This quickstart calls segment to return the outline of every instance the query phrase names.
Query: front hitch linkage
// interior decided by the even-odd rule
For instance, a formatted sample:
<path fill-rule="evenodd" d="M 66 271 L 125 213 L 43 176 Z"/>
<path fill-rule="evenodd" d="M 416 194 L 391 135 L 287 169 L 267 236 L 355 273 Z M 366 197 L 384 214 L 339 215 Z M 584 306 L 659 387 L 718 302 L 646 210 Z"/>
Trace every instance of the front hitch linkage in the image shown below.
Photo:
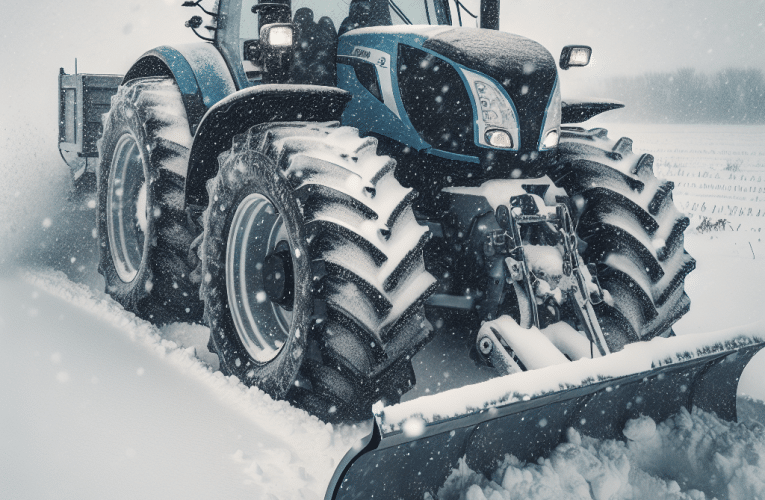
<path fill-rule="evenodd" d="M 577 238 L 571 217 L 566 204 L 558 204 L 554 214 L 541 215 L 533 197 L 527 194 L 510 198 L 510 207 L 502 205 L 495 210 L 495 217 L 501 229 L 490 232 L 484 244 L 484 253 L 488 259 L 498 259 L 503 258 L 508 270 L 507 283 L 513 285 L 518 293 L 525 295 L 525 302 L 530 314 L 530 326 L 540 327 L 539 311 L 535 300 L 534 286 L 536 279 L 530 270 L 525 254 L 521 237 L 521 225 L 546 223 L 557 229 L 563 246 L 563 271 L 566 276 L 574 276 L 574 285 L 565 293 L 574 308 L 578 320 L 591 344 L 596 346 L 602 356 L 610 352 L 592 305 L 603 301 L 603 291 L 596 281 L 598 291 L 591 296 L 576 246 Z"/>

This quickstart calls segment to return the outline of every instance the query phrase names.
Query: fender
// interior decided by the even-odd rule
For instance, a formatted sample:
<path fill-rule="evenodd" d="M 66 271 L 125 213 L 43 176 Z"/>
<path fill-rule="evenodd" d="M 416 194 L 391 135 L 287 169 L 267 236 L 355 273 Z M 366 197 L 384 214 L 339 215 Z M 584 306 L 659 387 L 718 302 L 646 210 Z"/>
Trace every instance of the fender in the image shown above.
<path fill-rule="evenodd" d="M 579 123 L 584 122 L 597 115 L 607 111 L 623 108 L 624 104 L 614 100 L 606 99 L 599 99 L 591 101 L 587 101 L 572 99 L 566 99 L 562 104 L 562 124 Z"/>
<path fill-rule="evenodd" d="M 133 79 L 152 76 L 168 76 L 174 78 L 180 90 L 185 107 L 192 137 L 203 117 L 210 107 L 236 91 L 236 87 L 224 59 L 213 45 L 205 43 L 196 43 L 173 46 L 160 46 L 143 54 L 133 65 L 122 80 L 123 85 Z"/>
<path fill-rule="evenodd" d="M 209 109 L 198 126 L 190 154 L 185 189 L 185 204 L 206 207 L 208 203 L 208 196 L 205 182 L 216 175 L 219 167 L 217 159 L 220 154 L 230 148 L 234 137 L 259 124 L 270 122 L 311 121 L 339 121 L 346 105 L 351 100 L 351 94 L 339 88 L 307 85 L 273 84 L 264 84 L 238 91 L 219 101 Z"/>

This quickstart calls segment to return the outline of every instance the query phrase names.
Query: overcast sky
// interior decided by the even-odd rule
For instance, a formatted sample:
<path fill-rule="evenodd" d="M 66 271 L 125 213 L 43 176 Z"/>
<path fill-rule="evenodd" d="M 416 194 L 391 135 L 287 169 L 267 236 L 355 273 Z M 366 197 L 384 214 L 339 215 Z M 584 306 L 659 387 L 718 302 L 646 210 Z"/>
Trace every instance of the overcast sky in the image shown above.
<path fill-rule="evenodd" d="M 501 25 L 503 30 L 520 34 L 540 41 L 556 54 L 560 46 L 569 43 L 584 43 L 592 46 L 598 65 L 610 74 L 624 73 L 628 74 L 641 73 L 653 70 L 670 70 L 683 66 L 695 67 L 700 70 L 716 70 L 728 66 L 745 66 L 765 68 L 765 1 L 761 0 L 573 0 L 504 0 L 501 5 Z"/>
<path fill-rule="evenodd" d="M 579 43 L 592 45 L 594 52 L 592 67 L 565 71 L 563 89 L 586 88 L 587 82 L 611 76 L 670 70 L 685 66 L 694 67 L 701 71 L 715 71 L 727 66 L 765 68 L 765 0 L 503 0 L 501 6 L 501 29 L 539 40 L 556 56 L 564 44 Z M 0 53 L 0 133 L 7 136 L 21 122 L 55 128 L 56 114 L 56 75 L 60 66 L 73 73 L 75 56 L 79 59 L 79 72 L 123 73 L 141 53 L 161 44 L 193 42 L 197 39 L 182 25 L 196 10 L 180 7 L 182 0 L 4 0 L 3 49 Z M 478 0 L 465 3 L 476 5 Z"/>

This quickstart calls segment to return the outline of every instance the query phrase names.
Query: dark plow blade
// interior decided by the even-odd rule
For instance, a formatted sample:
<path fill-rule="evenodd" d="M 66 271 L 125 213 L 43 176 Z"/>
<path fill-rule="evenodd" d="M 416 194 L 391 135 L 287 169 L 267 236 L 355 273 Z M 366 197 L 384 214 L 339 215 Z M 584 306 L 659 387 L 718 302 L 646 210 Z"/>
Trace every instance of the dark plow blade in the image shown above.
<path fill-rule="evenodd" d="M 412 439 L 399 431 L 383 436 L 376 420 L 372 433 L 365 440 L 363 449 L 350 452 L 338 467 L 324 499 L 422 499 L 426 491 L 435 496 L 462 456 L 473 470 L 488 477 L 506 453 L 528 462 L 547 457 L 556 446 L 565 440 L 566 430 L 572 426 L 584 434 L 601 439 L 623 439 L 622 430 L 628 420 L 645 414 L 659 423 L 683 408 L 690 410 L 695 406 L 728 421 L 736 421 L 736 394 L 739 377 L 748 362 L 765 344 L 759 340 L 746 346 L 725 350 L 641 372 L 508 404 L 427 425 L 423 434 Z"/>

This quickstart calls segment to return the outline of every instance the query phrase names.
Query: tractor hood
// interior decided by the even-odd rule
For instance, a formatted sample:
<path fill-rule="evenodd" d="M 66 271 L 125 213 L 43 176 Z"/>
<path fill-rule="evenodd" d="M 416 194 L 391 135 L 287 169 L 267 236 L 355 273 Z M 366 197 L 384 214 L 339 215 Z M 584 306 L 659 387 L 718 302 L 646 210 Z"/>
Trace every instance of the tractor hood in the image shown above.
<path fill-rule="evenodd" d="M 556 62 L 552 55 L 539 43 L 517 35 L 490 30 L 458 28 L 442 32 L 425 40 L 421 46 L 470 69 L 484 74 L 494 79 L 504 87 L 521 114 L 542 118 L 557 76 Z"/>
<path fill-rule="evenodd" d="M 556 60 L 543 46 L 524 37 L 492 30 L 435 26 L 387 26 L 353 30 L 340 37 L 338 47 L 339 85 L 356 96 L 344 116 L 345 122 L 360 129 L 361 133 L 373 133 L 388 137 L 413 149 L 477 164 L 475 168 L 457 168 L 474 180 L 501 175 L 520 169 L 523 176 L 532 177 L 541 175 L 543 164 L 554 156 L 554 148 L 542 151 L 540 147 L 545 118 L 557 80 Z M 483 110 L 471 79 L 477 77 L 490 82 L 499 90 L 494 101 L 510 102 L 499 105 L 514 109 L 517 122 L 511 147 L 495 147 L 487 143 L 486 132 L 492 126 L 482 125 Z M 390 112 L 370 113 L 376 106 L 368 94 L 373 95 Z"/>
<path fill-rule="evenodd" d="M 519 120 L 521 151 L 534 151 L 538 149 L 543 119 L 556 81 L 557 71 L 555 59 L 543 46 L 536 42 L 520 36 L 491 30 L 459 28 L 443 32 L 431 37 L 422 44 L 423 48 L 434 52 L 455 63 L 492 78 L 503 87 L 511 99 L 518 113 Z"/>
<path fill-rule="evenodd" d="M 432 51 L 458 64 L 491 77 L 501 83 L 513 99 L 526 104 L 544 99 L 551 91 L 557 75 L 556 61 L 549 51 L 537 42 L 518 35 L 491 30 L 471 28 L 407 26 L 398 26 L 366 28 L 354 30 L 341 37 L 338 56 L 351 56 L 357 44 L 376 45 L 388 52 L 390 43 L 395 39 L 400 43 Z M 528 86 L 528 93 L 523 92 L 524 86 Z"/>

